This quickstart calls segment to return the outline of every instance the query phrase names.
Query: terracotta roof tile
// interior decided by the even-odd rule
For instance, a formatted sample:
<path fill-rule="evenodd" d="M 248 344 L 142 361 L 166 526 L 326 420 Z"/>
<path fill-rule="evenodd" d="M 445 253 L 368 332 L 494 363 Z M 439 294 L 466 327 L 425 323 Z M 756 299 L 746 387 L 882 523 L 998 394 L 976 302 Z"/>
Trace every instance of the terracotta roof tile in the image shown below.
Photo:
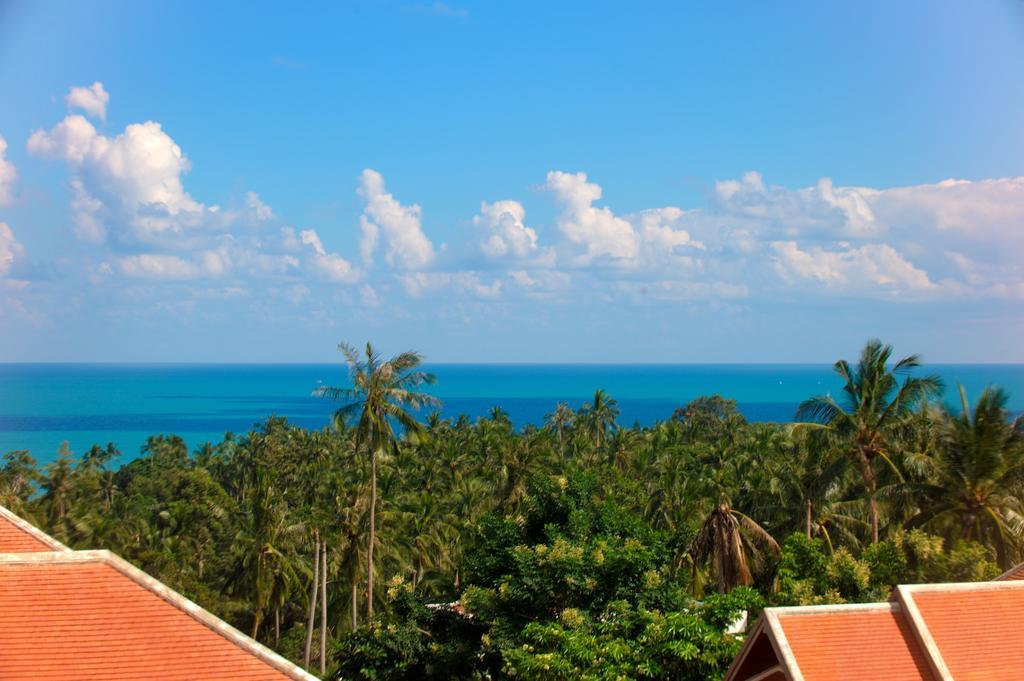
<path fill-rule="evenodd" d="M 827 607 L 818 609 L 811 608 L 777 609 L 778 622 L 794 658 L 805 681 L 860 681 L 866 679 L 886 679 L 890 681 L 933 681 L 926 656 L 917 644 L 910 626 L 896 605 L 881 605 L 846 608 Z"/>
<path fill-rule="evenodd" d="M 0 507 L 0 553 L 50 552 L 64 549 L 63 545 L 49 537 L 3 507 Z"/>
<path fill-rule="evenodd" d="M 1024 563 L 1020 563 L 998 577 L 997 580 L 1006 581 L 1017 581 L 1024 580 Z"/>
<path fill-rule="evenodd" d="M 164 679 L 170 681 L 192 679 L 236 679 L 250 681 L 279 681 L 285 679 L 312 678 L 295 669 L 285 674 L 286 661 L 272 664 L 266 660 L 276 656 L 203 611 L 202 617 L 195 615 L 200 609 L 153 580 L 153 584 L 137 581 L 151 579 L 106 552 L 69 552 L 4 557 L 0 562 L 0 680 L 35 679 Z"/>
<path fill-rule="evenodd" d="M 910 597 L 952 677 L 958 681 L 997 681 L 1024 678 L 1024 648 L 1020 644 L 1021 618 L 1024 613 L 1024 584 L 1016 581 L 958 585 L 937 585 L 902 587 L 901 598 Z"/>

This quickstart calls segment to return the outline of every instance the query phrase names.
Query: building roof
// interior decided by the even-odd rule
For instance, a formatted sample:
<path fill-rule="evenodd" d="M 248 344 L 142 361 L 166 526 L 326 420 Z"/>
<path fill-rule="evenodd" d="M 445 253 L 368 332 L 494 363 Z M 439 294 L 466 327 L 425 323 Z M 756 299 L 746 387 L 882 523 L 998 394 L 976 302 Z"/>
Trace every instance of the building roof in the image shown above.
<path fill-rule="evenodd" d="M 1024 612 L 1024 581 L 1003 580 L 990 582 L 899 586 L 888 603 L 780 608 L 767 608 L 727 673 L 726 681 L 751 681 L 775 678 L 791 681 L 838 681 L 881 678 L 897 681 L 1000 681 L 1020 678 L 1024 663 L 1024 650 L 1015 644 L 1019 636 L 1019 613 Z"/>
<path fill-rule="evenodd" d="M 997 580 L 1024 580 L 1024 562 L 1015 566 L 998 577 Z"/>
<path fill-rule="evenodd" d="M 16 553 L 65 551 L 70 549 L 2 506 L 0 506 L 0 553 Z"/>
<path fill-rule="evenodd" d="M 145 573 L 108 551 L 41 550 L 31 545 L 22 553 L 0 553 L 0 679 L 160 679 L 171 680 L 228 678 L 255 681 L 312 680 L 316 678 L 234 628 Z M 0 516 L 0 527 L 8 527 L 0 537 L 10 533 L 10 512 Z M 5 551 L 15 543 L 0 544 Z"/>

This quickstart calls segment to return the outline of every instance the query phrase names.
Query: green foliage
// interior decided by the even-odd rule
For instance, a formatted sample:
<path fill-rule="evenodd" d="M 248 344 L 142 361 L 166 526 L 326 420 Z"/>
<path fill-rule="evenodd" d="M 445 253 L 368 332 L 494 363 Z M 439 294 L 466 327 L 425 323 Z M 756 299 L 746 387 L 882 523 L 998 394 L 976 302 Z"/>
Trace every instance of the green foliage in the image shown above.
<path fill-rule="evenodd" d="M 531 622 L 522 631 L 520 645 L 503 651 L 503 673 L 510 678 L 534 680 L 563 679 L 611 680 L 616 679 L 675 679 L 692 680 L 719 679 L 740 646 L 740 641 L 702 618 L 699 613 L 677 612 L 665 613 L 635 607 L 623 601 L 614 601 L 598 618 L 573 610 L 565 610 L 557 621 Z"/>
<path fill-rule="evenodd" d="M 326 396 L 352 398 L 329 429 L 309 432 L 275 416 L 245 432 L 188 452 L 181 437 L 154 435 L 132 461 L 118 466 L 116 445 L 96 445 L 78 457 L 66 445 L 42 467 L 25 451 L 9 452 L 0 463 L 0 502 L 73 547 L 111 549 L 291 659 L 331 669 L 337 678 L 720 678 L 738 642 L 724 632 L 744 609 L 754 618 L 765 600 L 776 605 L 882 600 L 895 584 L 989 579 L 1024 558 L 1024 425 L 1006 411 L 1006 395 L 994 388 L 954 413 L 926 401 L 936 383 L 904 381 L 919 359 L 889 364 L 890 348 L 872 342 L 856 367 L 837 362 L 850 405 L 824 397 L 808 401 L 803 412 L 819 424 L 746 423 L 733 402 L 718 395 L 695 399 L 672 418 L 644 428 L 619 426 L 615 401 L 601 390 L 578 411 L 559 403 L 543 427 L 516 428 L 500 408 L 480 419 L 417 418 L 430 396 L 402 392 L 429 382 L 413 352 L 397 356 L 390 369 L 372 351 L 365 361 L 352 352 L 357 388 L 323 389 Z M 366 598 L 370 571 L 384 588 Z"/>
<path fill-rule="evenodd" d="M 390 616 L 385 620 L 376 620 L 369 626 L 361 628 L 340 639 L 334 648 L 334 656 L 338 663 L 333 676 L 340 679 L 467 679 L 472 678 L 482 669 L 482 660 L 486 658 L 483 641 L 484 627 L 459 613 L 457 609 L 445 605 L 434 607 L 426 607 L 408 584 L 394 579 L 388 590 Z"/>

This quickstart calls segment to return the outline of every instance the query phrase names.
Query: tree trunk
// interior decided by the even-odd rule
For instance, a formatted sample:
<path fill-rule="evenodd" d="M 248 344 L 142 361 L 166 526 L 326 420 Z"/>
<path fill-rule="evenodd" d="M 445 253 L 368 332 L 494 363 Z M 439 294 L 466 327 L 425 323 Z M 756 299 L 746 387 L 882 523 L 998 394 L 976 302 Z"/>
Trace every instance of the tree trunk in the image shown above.
<path fill-rule="evenodd" d="M 326 671 L 326 650 L 327 628 L 327 592 L 326 588 L 327 576 L 327 546 L 326 541 L 321 543 L 321 580 L 320 584 L 321 592 L 321 620 L 320 643 L 320 675 L 323 676 Z"/>
<path fill-rule="evenodd" d="M 311 650 L 316 607 L 317 603 L 317 595 L 319 582 L 320 549 L 319 532 L 315 531 L 315 541 L 313 571 L 313 575 L 307 621 L 307 628 L 304 652 L 304 668 L 308 671 L 310 662 Z"/>
<path fill-rule="evenodd" d="M 353 574 L 351 582 L 351 623 L 353 632 L 358 626 L 358 605 L 357 601 L 358 595 L 358 578 L 357 574 Z"/>
<path fill-rule="evenodd" d="M 280 605 L 275 606 L 275 649 L 279 645 L 280 637 Z"/>
<path fill-rule="evenodd" d="M 261 622 L 262 616 L 257 612 L 254 616 L 253 628 L 250 637 L 256 641 Z"/>
<path fill-rule="evenodd" d="M 812 517 L 813 505 L 811 499 L 807 498 L 805 506 L 805 528 L 807 539 L 812 539 Z"/>
<path fill-rule="evenodd" d="M 377 483 L 377 452 L 376 449 L 371 452 L 371 484 L 370 517 L 369 539 L 367 561 L 368 568 L 367 605 L 367 621 L 372 620 L 373 614 L 374 586 L 374 564 L 373 559 L 376 529 L 375 524 L 375 518 Z"/>
<path fill-rule="evenodd" d="M 866 494 L 868 498 L 869 506 L 869 522 L 871 530 L 871 540 L 872 544 L 877 544 L 879 540 L 879 514 L 877 502 L 875 498 L 875 494 L 877 490 L 877 482 L 875 472 L 872 463 L 872 459 L 862 449 L 859 453 L 859 461 Z"/>

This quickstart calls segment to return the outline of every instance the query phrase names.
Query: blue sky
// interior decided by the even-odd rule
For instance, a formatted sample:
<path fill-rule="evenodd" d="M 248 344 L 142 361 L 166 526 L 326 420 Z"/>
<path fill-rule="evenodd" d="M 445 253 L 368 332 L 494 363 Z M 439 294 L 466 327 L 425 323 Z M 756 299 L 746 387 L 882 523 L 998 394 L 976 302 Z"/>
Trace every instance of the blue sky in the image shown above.
<path fill-rule="evenodd" d="M 0 361 L 320 361 L 334 359 L 336 342 L 372 339 L 388 350 L 419 348 L 435 361 L 752 362 L 832 361 L 875 335 L 933 361 L 1024 362 L 1024 167 L 1024 4 L 1018 2 L 450 3 L 363 2 L 289 10 L 256 3 L 54 3 L 6 0 L 0 11 Z"/>

